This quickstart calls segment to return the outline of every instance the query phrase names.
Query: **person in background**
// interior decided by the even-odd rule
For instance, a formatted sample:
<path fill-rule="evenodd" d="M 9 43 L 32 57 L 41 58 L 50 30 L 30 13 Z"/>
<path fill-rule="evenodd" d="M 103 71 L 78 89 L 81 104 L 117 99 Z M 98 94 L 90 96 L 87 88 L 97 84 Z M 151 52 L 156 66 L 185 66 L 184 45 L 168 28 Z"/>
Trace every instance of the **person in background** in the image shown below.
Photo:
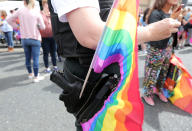
<path fill-rule="evenodd" d="M 42 4 L 43 10 L 42 9 L 41 14 L 43 18 L 46 28 L 44 30 L 40 30 L 40 31 L 42 38 L 42 43 L 41 43 L 43 51 L 43 56 L 44 64 L 46 69 L 45 70 L 46 73 L 51 73 L 51 69 L 49 67 L 49 61 L 48 56 L 49 58 L 49 52 L 50 54 L 53 67 L 53 70 L 57 70 L 56 57 L 56 51 L 57 49 L 55 41 L 53 37 L 51 23 L 50 17 L 50 13 L 48 7 L 47 0 L 42 0 Z"/>
<path fill-rule="evenodd" d="M 190 46 L 190 44 L 191 46 L 190 41 L 192 37 L 192 15 L 191 17 L 192 14 L 190 9 L 188 8 L 186 15 L 184 17 L 184 24 L 185 26 L 184 27 L 187 32 L 187 38 L 185 42 L 184 46 Z"/>
<path fill-rule="evenodd" d="M 15 21 L 18 17 L 19 18 L 20 24 L 21 42 L 24 49 L 25 54 L 26 62 L 25 62 L 28 73 L 29 80 L 33 78 L 33 82 L 39 82 L 39 81 L 44 79 L 44 77 L 40 76 L 38 72 L 39 72 L 39 58 L 40 54 L 41 40 L 40 29 L 45 29 L 45 25 L 43 21 L 43 19 L 39 11 L 38 11 L 34 8 L 35 6 L 35 0 L 24 0 L 24 7 L 15 12 L 14 14 L 10 16 L 7 20 L 10 24 L 14 26 L 15 25 Z M 33 69 L 34 73 L 32 73 L 31 60 L 32 58 L 33 60 Z"/>
<path fill-rule="evenodd" d="M 0 26 L 1 31 L 4 32 L 6 43 L 7 41 L 8 47 L 8 52 L 12 52 L 14 49 L 13 34 L 13 27 L 7 22 L 6 17 L 7 19 L 7 14 L 5 10 L 2 10 L 0 13 L 1 13 L 1 17 Z"/>
<path fill-rule="evenodd" d="M 146 9 L 145 9 L 143 14 L 140 19 L 141 26 L 144 26 L 142 27 L 147 26 L 146 21 L 146 15 L 147 15 L 149 10 L 151 9 L 148 8 Z M 146 43 L 141 43 L 141 47 L 144 54 L 147 54 L 146 45 Z"/>
<path fill-rule="evenodd" d="M 181 27 L 180 25 L 179 30 L 177 34 L 178 34 L 178 43 L 177 48 L 178 50 L 184 48 L 185 41 L 186 37 L 186 32 L 184 28 L 184 21 L 183 23 L 184 19 L 184 15 L 185 16 L 187 12 L 185 8 L 182 12 L 183 13 L 179 16 L 178 20 L 181 21 Z"/>
<path fill-rule="evenodd" d="M 151 8 L 147 8 L 146 10 L 145 8 L 143 15 L 140 20 L 140 21 L 143 26 L 147 26 L 146 19 L 146 17 L 150 9 Z"/>
<path fill-rule="evenodd" d="M 14 27 L 13 30 L 13 38 L 16 44 L 17 44 L 17 42 L 21 43 L 20 40 L 20 32 L 19 25 L 20 27 L 19 20 L 20 19 L 16 19 L 15 21 L 15 25 L 18 25 Z M 14 8 L 16 9 L 10 10 L 11 15 L 12 14 L 16 11 L 19 9 L 18 8 Z"/>
<path fill-rule="evenodd" d="M 160 100 L 164 102 L 168 102 L 167 98 L 164 95 L 162 90 L 164 85 L 169 66 L 169 60 L 172 54 L 172 50 L 173 38 L 172 37 L 159 41 L 157 41 L 149 42 L 147 52 L 148 52 L 145 63 L 145 75 L 143 83 L 143 97 L 146 103 L 152 106 L 156 105 L 155 104 L 153 99 L 153 95 L 156 94 L 159 96 Z M 178 1 L 179 0 L 156 0 L 154 4 L 154 6 L 151 11 L 149 11 L 147 22 L 149 24 L 156 22 L 169 17 L 176 19 L 177 19 L 181 12 L 182 11 L 178 7 L 174 10 L 172 14 L 169 14 L 170 10 L 175 6 L 177 5 Z"/>

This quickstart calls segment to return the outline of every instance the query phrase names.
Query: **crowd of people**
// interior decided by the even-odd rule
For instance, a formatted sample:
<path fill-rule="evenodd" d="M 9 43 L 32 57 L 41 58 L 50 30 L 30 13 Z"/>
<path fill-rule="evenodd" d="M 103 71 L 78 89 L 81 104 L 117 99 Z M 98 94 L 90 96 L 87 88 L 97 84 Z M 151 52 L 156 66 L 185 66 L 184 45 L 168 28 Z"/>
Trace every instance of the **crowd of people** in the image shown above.
<path fill-rule="evenodd" d="M 7 16 L 7 12 L 5 10 L 1 10 L 0 15 L 1 13 L 1 19 L 0 28 L 3 33 L 4 33 L 6 42 L 8 43 L 8 52 L 13 52 L 14 46 L 13 37 L 18 37 L 18 39 L 20 39 L 25 55 L 25 62 L 26 68 L 28 72 L 28 77 L 29 79 L 33 79 L 33 82 L 39 82 L 39 81 L 44 79 L 44 77 L 39 75 L 39 62 L 40 50 L 42 46 L 43 54 L 43 58 L 45 69 L 45 73 L 49 73 L 50 74 L 53 70 L 57 70 L 57 47 L 54 39 L 53 38 L 51 23 L 49 10 L 48 9 L 47 0 L 42 0 L 43 10 L 40 11 L 35 9 L 35 0 L 24 0 L 24 7 L 20 9 L 18 9 L 10 10 L 10 14 L 11 15 Z M 50 54 L 53 67 L 52 69 L 50 68 L 49 61 L 49 54 Z M 33 67 L 31 64 L 31 60 L 33 60 Z"/>
<path fill-rule="evenodd" d="M 174 49 L 177 50 L 183 49 L 183 48 L 188 46 L 192 46 L 192 32 L 191 34 L 192 28 L 192 10 L 189 8 L 183 8 L 180 14 L 177 19 L 177 20 L 181 22 L 181 26 L 179 27 L 179 31 L 173 35 L 174 43 Z M 148 25 L 147 18 L 151 10 L 152 9 L 148 8 L 143 11 L 140 12 L 139 17 L 139 23 L 138 25 L 143 27 Z M 138 43 L 140 44 L 139 47 L 140 50 L 143 51 L 144 54 L 147 54 L 146 47 L 147 49 L 147 43 Z"/>

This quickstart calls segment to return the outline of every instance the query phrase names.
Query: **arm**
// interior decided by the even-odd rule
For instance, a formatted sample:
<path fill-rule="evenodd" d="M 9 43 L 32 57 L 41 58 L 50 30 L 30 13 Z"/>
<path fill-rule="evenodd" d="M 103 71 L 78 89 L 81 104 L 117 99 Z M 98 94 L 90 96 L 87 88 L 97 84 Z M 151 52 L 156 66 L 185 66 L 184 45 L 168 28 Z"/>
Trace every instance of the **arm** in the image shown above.
<path fill-rule="evenodd" d="M 39 23 L 37 23 L 40 30 L 44 30 L 45 28 L 45 26 L 43 18 L 39 12 L 39 15 L 37 19 L 37 22 Z"/>
<path fill-rule="evenodd" d="M 98 42 L 102 34 L 105 23 L 100 19 L 99 12 L 96 8 L 89 7 L 86 7 L 82 8 L 78 8 L 66 14 L 67 19 L 74 34 L 77 39 L 82 46 L 92 49 L 96 49 Z M 139 43 L 151 41 L 156 41 L 170 37 L 172 33 L 174 33 L 178 31 L 178 29 L 177 29 L 180 25 L 180 23 L 175 20 L 171 19 L 164 19 L 164 20 L 154 23 L 146 27 L 141 27 L 143 28 L 138 29 L 138 39 Z"/>
<path fill-rule="evenodd" d="M 68 13 L 67 14 L 66 16 L 72 30 L 75 36 L 82 46 L 93 49 L 96 49 L 98 42 L 102 34 L 105 24 L 101 19 L 99 15 L 99 11 L 95 8 L 87 7 L 83 8 L 79 8 Z"/>
<path fill-rule="evenodd" d="M 88 48 L 95 49 L 96 49 L 97 45 L 98 42 L 102 34 L 105 23 L 102 21 L 101 21 L 98 10 L 94 8 L 79 8 L 67 14 L 67 18 L 73 32 L 77 39 L 83 47 L 84 46 Z M 170 37 L 172 33 L 174 33 L 178 31 L 178 27 L 180 26 L 180 22 L 177 21 L 170 18 L 166 18 L 166 19 L 156 22 L 145 27 L 142 27 L 138 28 L 138 42 L 140 43 L 152 41 L 156 41 Z"/>
<path fill-rule="evenodd" d="M 138 29 L 138 41 L 141 42 L 145 42 L 156 41 L 156 42 L 164 39 L 170 37 L 172 33 L 174 33 L 178 31 L 178 27 L 180 26 L 180 22 L 171 18 L 165 18 L 164 20 L 164 16 L 162 16 L 161 12 L 157 11 L 159 10 L 154 10 L 151 14 L 148 21 L 150 24 L 148 26 Z"/>
<path fill-rule="evenodd" d="M 16 23 L 16 19 L 17 19 L 19 14 L 19 10 L 17 11 L 9 17 L 6 19 L 9 24 L 14 28 L 17 28 L 18 25 Z"/>
<path fill-rule="evenodd" d="M 138 28 L 138 41 L 139 43 L 152 41 L 156 41 L 164 39 L 170 37 L 172 33 L 174 33 L 178 32 L 178 27 L 182 24 L 176 20 L 175 20 L 171 18 L 167 18 L 165 19 L 164 19 L 160 21 L 147 25 L 149 26 L 143 27 Z"/>

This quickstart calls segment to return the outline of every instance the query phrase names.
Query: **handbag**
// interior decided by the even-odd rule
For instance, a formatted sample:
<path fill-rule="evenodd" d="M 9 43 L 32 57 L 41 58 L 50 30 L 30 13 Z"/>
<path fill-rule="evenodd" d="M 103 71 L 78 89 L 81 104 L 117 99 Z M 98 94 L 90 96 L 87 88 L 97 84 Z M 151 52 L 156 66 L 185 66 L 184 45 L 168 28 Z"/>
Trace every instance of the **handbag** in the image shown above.
<path fill-rule="evenodd" d="M 174 92 L 173 91 L 176 86 L 177 83 L 176 82 L 178 78 L 179 74 L 180 73 L 178 68 L 176 67 L 178 66 L 176 66 L 171 63 L 170 63 L 166 79 L 164 85 L 164 90 L 163 88 L 164 95 L 168 98 L 174 95 Z"/>

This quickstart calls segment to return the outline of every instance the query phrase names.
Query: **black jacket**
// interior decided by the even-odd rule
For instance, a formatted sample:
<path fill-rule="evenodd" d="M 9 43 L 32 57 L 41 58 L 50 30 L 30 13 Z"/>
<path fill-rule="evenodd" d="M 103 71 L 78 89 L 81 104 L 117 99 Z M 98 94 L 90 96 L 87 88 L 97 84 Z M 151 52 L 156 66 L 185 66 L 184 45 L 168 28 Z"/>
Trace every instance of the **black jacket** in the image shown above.
<path fill-rule="evenodd" d="M 171 16 L 169 14 L 165 14 L 162 10 L 153 10 L 149 18 L 149 23 L 148 21 L 149 24 L 152 23 L 162 20 Z M 169 39 L 169 38 L 166 39 L 158 41 L 149 42 L 149 44 L 153 47 L 161 49 L 163 49 L 167 48 L 168 43 Z"/>
<path fill-rule="evenodd" d="M 53 31 L 53 35 L 55 39 L 58 46 L 58 51 L 61 56 L 66 58 L 70 57 L 74 57 L 78 58 L 80 63 L 85 64 L 90 64 L 91 61 L 94 54 L 94 50 L 89 49 L 82 46 L 79 43 L 72 32 L 72 31 L 68 23 L 63 23 L 59 21 L 58 16 L 55 12 L 54 14 L 54 10 L 51 4 L 51 0 L 48 0 L 49 9 L 51 14 L 51 19 Z M 111 5 L 112 7 L 113 0 L 99 0 L 100 8 L 100 16 L 103 21 L 107 21 L 106 20 L 110 11 Z"/>

